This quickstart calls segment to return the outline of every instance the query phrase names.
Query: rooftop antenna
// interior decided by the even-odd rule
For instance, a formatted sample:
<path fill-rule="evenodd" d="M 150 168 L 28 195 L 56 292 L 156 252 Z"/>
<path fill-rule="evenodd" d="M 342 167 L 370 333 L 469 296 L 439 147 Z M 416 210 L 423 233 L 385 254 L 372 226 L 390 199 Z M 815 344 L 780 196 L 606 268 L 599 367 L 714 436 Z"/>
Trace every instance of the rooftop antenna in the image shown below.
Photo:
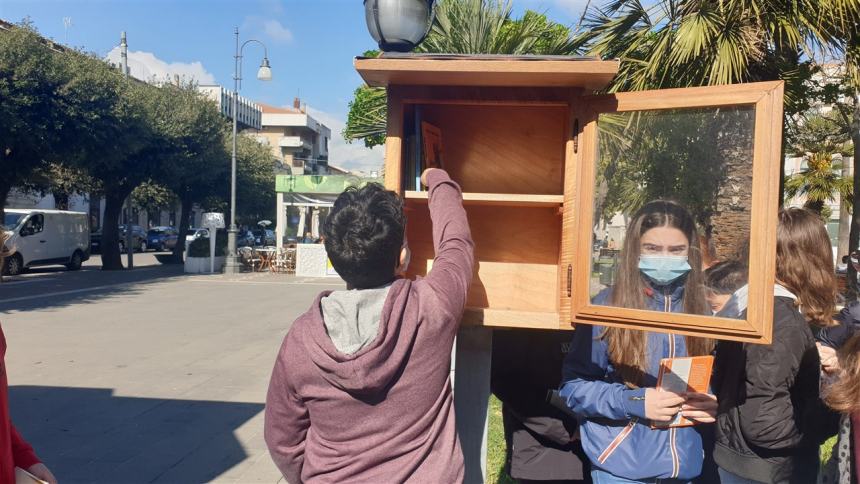
<path fill-rule="evenodd" d="M 71 17 L 63 17 L 63 21 L 65 36 L 65 43 L 68 47 L 68 32 L 69 28 L 73 25 Z"/>

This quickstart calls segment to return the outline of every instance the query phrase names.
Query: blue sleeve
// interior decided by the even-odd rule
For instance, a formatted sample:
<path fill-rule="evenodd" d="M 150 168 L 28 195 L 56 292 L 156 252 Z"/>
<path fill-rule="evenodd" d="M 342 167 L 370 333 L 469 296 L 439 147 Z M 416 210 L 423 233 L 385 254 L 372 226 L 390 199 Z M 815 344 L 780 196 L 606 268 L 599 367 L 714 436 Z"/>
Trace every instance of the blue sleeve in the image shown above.
<path fill-rule="evenodd" d="M 854 302 L 844 308 L 835 319 L 838 324 L 834 326 L 821 329 L 815 338 L 824 345 L 838 350 L 857 330 L 859 324 L 860 326 L 860 303 Z"/>
<path fill-rule="evenodd" d="M 609 365 L 607 344 L 602 340 L 597 338 L 601 329 L 593 326 L 581 324 L 576 327 L 570 349 L 565 359 L 563 369 L 563 381 L 560 391 L 560 396 L 571 410 L 581 416 L 588 418 L 601 417 L 617 420 L 628 420 L 634 417 L 645 418 L 644 388 L 631 389 L 620 383 L 606 382 L 606 375 Z"/>

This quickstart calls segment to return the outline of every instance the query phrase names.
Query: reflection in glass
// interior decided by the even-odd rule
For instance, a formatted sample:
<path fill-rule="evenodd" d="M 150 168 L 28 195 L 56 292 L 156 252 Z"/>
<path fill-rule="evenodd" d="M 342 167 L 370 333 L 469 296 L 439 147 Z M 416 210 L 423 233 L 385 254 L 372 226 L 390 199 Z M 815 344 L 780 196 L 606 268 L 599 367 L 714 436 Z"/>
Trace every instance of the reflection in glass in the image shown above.
<path fill-rule="evenodd" d="M 713 314 L 718 306 L 726 304 L 723 292 L 733 288 L 729 296 L 746 284 L 752 195 L 752 167 L 755 112 L 753 106 L 738 107 L 643 111 L 600 115 L 598 121 L 599 155 L 596 167 L 591 292 L 595 304 L 696 314 Z M 735 263 L 707 273 L 705 269 L 720 262 Z"/>

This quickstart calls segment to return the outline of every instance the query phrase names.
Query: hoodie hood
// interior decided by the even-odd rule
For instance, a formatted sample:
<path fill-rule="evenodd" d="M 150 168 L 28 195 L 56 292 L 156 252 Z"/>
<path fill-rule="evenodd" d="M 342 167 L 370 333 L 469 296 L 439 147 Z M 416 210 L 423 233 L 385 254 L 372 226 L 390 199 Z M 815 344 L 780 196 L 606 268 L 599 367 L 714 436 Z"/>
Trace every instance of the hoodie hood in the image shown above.
<path fill-rule="evenodd" d="M 309 353 L 311 360 L 325 380 L 335 387 L 358 396 L 372 395 L 386 390 L 405 365 L 418 329 L 418 325 L 402 325 L 404 318 L 411 317 L 417 319 L 417 304 L 406 306 L 412 294 L 412 280 L 401 279 L 394 282 L 390 287 L 371 291 L 387 290 L 374 338 L 361 342 L 368 331 L 348 331 L 359 339 L 348 337 L 342 330 L 330 335 L 324 315 L 324 300 L 334 293 L 329 290 L 319 295 L 308 312 L 302 318 L 303 322 L 297 335 Z M 341 322 L 357 326 L 359 315 L 371 312 L 376 304 L 374 296 L 349 298 L 345 299 L 339 295 L 325 303 L 327 314 L 341 321 L 330 321 L 330 326 Z M 356 351 L 348 354 L 338 349 L 338 344 L 345 349 L 357 347 Z M 407 309 L 416 313 L 411 315 L 406 314 Z M 332 338 L 337 338 L 340 343 L 336 344 Z"/>
<path fill-rule="evenodd" d="M 371 289 L 334 291 L 327 296 L 321 299 L 321 306 L 326 329 L 336 348 L 341 352 L 348 355 L 356 352 L 371 342 L 378 333 L 383 308 L 390 288 L 389 284 L 379 288 Z"/>

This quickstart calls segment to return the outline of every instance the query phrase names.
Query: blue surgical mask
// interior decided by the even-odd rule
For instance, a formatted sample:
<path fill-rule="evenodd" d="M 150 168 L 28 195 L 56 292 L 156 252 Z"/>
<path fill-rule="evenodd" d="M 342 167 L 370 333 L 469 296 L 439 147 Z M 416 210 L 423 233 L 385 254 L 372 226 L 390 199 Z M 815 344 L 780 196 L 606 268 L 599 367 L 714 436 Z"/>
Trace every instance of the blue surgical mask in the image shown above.
<path fill-rule="evenodd" d="M 641 255 L 639 261 L 639 270 L 657 285 L 667 285 L 688 273 L 691 269 L 686 256 Z"/>

